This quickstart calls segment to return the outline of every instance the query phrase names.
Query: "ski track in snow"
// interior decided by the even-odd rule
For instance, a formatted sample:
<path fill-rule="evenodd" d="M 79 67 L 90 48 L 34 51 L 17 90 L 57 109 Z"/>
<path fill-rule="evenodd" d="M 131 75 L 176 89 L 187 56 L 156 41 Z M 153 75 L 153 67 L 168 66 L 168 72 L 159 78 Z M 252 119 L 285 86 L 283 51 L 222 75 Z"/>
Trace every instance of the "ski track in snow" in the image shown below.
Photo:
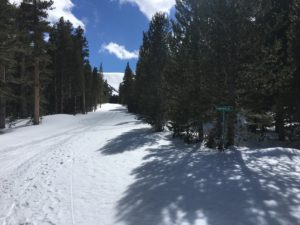
<path fill-rule="evenodd" d="M 133 120 L 133 116 L 123 113 L 125 115 L 118 117 L 124 109 L 118 106 L 112 106 L 112 112 L 110 109 L 96 112 L 86 116 L 79 116 L 79 124 L 62 132 L 58 129 L 53 134 L 41 133 L 39 138 L 34 137 L 32 142 L 29 133 L 26 140 L 22 140 L 23 144 L 18 144 L 18 140 L 13 141 L 10 145 L 0 148 L 0 161 L 5 163 L 0 163 L 0 224 L 4 225 L 17 224 L 76 224 L 76 200 L 73 192 L 76 191 L 76 185 L 74 188 L 73 179 L 82 179 L 74 176 L 73 170 L 78 170 L 81 165 L 76 166 L 77 161 L 90 163 L 94 166 L 88 157 L 102 156 L 99 150 L 106 140 L 113 138 L 117 135 L 132 129 L 132 125 L 116 127 L 115 124 L 128 121 L 128 119 Z M 26 129 L 30 132 L 35 127 L 27 127 Z M 2 135 L 0 139 L 3 138 L 5 143 L 6 136 Z M 79 153 L 78 151 L 86 150 L 86 152 Z M 12 135 L 12 133 L 8 133 L 7 136 Z M 83 156 L 78 160 L 75 158 Z M 96 166 L 100 166 L 98 162 Z"/>
<path fill-rule="evenodd" d="M 279 148 L 259 149 L 242 148 L 238 151 L 219 154 L 202 149 L 197 145 L 186 145 L 178 140 L 172 140 L 168 133 L 152 134 L 149 126 L 138 121 L 121 106 L 108 104 L 95 112 L 78 116 L 58 115 L 45 117 L 41 126 L 14 129 L 0 136 L 0 225 L 259 225 L 300 225 L 300 150 Z"/>

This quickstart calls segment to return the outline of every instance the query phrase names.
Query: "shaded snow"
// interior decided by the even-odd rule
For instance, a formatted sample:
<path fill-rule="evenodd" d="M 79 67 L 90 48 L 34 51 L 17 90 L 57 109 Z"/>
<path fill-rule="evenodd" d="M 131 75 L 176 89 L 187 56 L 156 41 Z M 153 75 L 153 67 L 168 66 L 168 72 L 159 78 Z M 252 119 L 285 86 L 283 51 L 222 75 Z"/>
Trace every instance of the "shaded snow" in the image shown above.
<path fill-rule="evenodd" d="M 91 225 L 239 225 L 300 225 L 300 150 L 284 148 L 272 148 L 254 149 L 244 148 L 224 153 L 217 153 L 204 149 L 200 150 L 198 145 L 185 145 L 181 141 L 172 139 L 168 133 L 153 134 L 149 126 L 138 121 L 121 106 L 106 104 L 96 112 L 78 116 L 58 115 L 44 117 L 42 126 L 13 129 L 0 136 L 0 225 L 36 224 Z"/>

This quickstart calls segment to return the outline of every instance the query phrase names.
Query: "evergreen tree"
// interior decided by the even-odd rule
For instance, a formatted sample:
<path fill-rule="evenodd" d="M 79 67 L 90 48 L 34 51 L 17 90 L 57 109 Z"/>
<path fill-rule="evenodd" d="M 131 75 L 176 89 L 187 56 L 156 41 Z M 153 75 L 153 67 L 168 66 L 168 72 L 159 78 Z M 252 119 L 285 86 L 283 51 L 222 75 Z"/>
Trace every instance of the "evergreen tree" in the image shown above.
<path fill-rule="evenodd" d="M 289 42 L 290 43 L 289 47 L 289 51 L 292 65 L 294 70 L 291 81 L 289 87 L 290 91 L 288 96 L 290 109 L 290 122 L 300 122 L 300 100 L 299 102 L 300 96 L 300 41 L 300 4 L 299 0 L 294 0 L 292 5 L 290 8 L 290 12 L 289 16 L 291 23 L 288 34 Z"/>
<path fill-rule="evenodd" d="M 87 106 L 86 99 L 87 99 L 86 94 L 90 94 L 86 90 L 86 82 L 90 82 L 90 78 L 87 74 L 92 71 L 87 72 L 87 70 L 89 63 L 87 62 L 88 52 L 87 42 L 84 33 L 83 29 L 79 27 L 74 30 L 73 26 L 68 20 L 67 22 L 62 17 L 59 22 L 54 26 L 50 33 L 50 42 L 52 46 L 52 50 L 49 53 L 52 59 L 52 70 L 55 72 L 50 86 L 55 94 L 51 97 L 55 100 L 55 111 L 58 113 L 69 113 L 74 114 L 79 112 L 82 113 L 86 113 L 86 109 L 91 105 Z"/>
<path fill-rule="evenodd" d="M 51 86 L 53 95 L 52 99 L 55 103 L 53 111 L 56 113 L 74 113 L 73 104 L 72 98 L 73 99 L 72 85 L 74 82 L 74 73 L 75 71 L 73 63 L 74 63 L 74 50 L 73 31 L 73 27 L 71 23 L 61 18 L 57 24 L 51 29 L 49 42 L 51 43 L 52 48 L 49 53 L 51 56 L 53 74 Z"/>
<path fill-rule="evenodd" d="M 81 100 L 81 111 L 84 115 L 86 112 L 85 91 L 84 74 L 84 63 L 87 58 L 89 55 L 88 46 L 87 41 L 84 35 L 84 30 L 80 27 L 78 27 L 75 31 L 74 41 L 75 47 L 75 75 L 76 73 L 75 79 L 75 83 L 76 87 L 75 96 L 80 96 Z"/>
<path fill-rule="evenodd" d="M 103 97 L 104 93 L 104 77 L 103 66 L 101 62 L 99 69 L 99 77 L 100 81 L 99 86 L 100 90 L 99 91 L 100 93 L 98 103 L 99 101 L 100 107 L 101 109 L 101 106 L 104 101 Z"/>
<path fill-rule="evenodd" d="M 215 55 L 220 61 L 215 61 L 215 65 L 218 70 L 219 82 L 220 80 L 219 87 L 223 87 L 224 93 L 216 93 L 217 105 L 224 104 L 231 106 L 233 110 L 228 116 L 228 121 L 225 125 L 223 120 L 223 126 L 227 126 L 227 141 L 226 145 L 231 146 L 235 144 L 235 128 L 236 116 L 241 107 L 238 100 L 240 99 L 239 91 L 240 87 L 239 80 L 244 79 L 244 75 L 246 74 L 246 65 L 250 63 L 252 59 L 252 40 L 250 34 L 254 26 L 252 17 L 253 15 L 252 5 L 245 1 L 241 1 L 237 2 L 233 0 L 231 1 L 217 1 L 211 14 L 211 18 L 214 22 L 210 30 L 209 38 L 211 41 L 210 47 L 212 47 Z M 219 40 L 221 36 L 223 40 Z M 223 94 L 222 98 L 219 94 Z"/>
<path fill-rule="evenodd" d="M 9 4 L 7 0 L 0 1 L 0 10 L 1 14 L 0 27 L 0 102 L 1 106 L 0 111 L 0 122 L 1 128 L 5 127 L 5 120 L 7 116 L 17 118 L 25 118 L 33 114 L 33 121 L 35 125 L 39 124 L 39 118 L 41 114 L 64 113 L 74 114 L 79 112 L 84 113 L 88 110 L 92 110 L 96 108 L 98 104 L 107 101 L 111 95 L 108 84 L 104 84 L 102 67 L 99 74 L 97 70 L 92 71 L 91 67 L 87 59 L 89 53 L 86 39 L 82 28 L 74 29 L 72 24 L 62 18 L 55 24 L 51 28 L 47 20 L 47 12 L 52 5 L 52 1 L 27 0 L 22 1 L 19 7 Z M 45 35 L 49 32 L 49 41 L 45 41 Z"/>
<path fill-rule="evenodd" d="M 5 128 L 6 110 L 6 106 L 7 98 L 13 96 L 13 92 L 9 86 L 13 78 L 12 73 L 12 69 L 14 66 L 14 54 L 15 48 L 14 50 L 15 38 L 15 33 L 14 20 L 15 22 L 14 14 L 14 10 L 13 6 L 9 4 L 7 0 L 0 1 L 0 129 Z"/>
<path fill-rule="evenodd" d="M 149 30 L 144 34 L 143 43 L 140 49 L 140 57 L 137 64 L 136 87 L 135 95 L 137 98 L 137 112 L 141 114 L 145 120 L 147 122 L 152 125 L 155 131 L 162 131 L 166 122 L 165 111 L 165 106 L 162 88 L 163 82 L 163 73 L 168 57 L 168 43 L 170 27 L 168 19 L 166 15 L 162 13 L 155 14 L 150 23 Z"/>
<path fill-rule="evenodd" d="M 53 3 L 52 1 L 45 1 L 32 0 L 28 1 L 23 1 L 20 7 L 26 14 L 25 20 L 27 23 L 27 30 L 30 36 L 30 40 L 32 44 L 32 53 L 31 57 L 32 63 L 32 72 L 34 75 L 33 83 L 34 89 L 34 100 L 33 121 L 34 125 L 38 125 L 40 121 L 39 122 L 40 114 L 41 90 L 41 75 L 45 72 L 48 60 L 48 58 L 46 54 L 47 44 L 44 37 L 45 33 L 49 31 L 49 24 L 50 23 L 46 22 L 47 16 L 47 11 Z"/>
<path fill-rule="evenodd" d="M 92 84 L 92 70 L 91 66 L 89 62 L 86 62 L 84 66 L 85 83 L 85 87 L 86 105 L 86 110 L 88 111 L 92 111 L 93 109 L 93 101 Z"/>
<path fill-rule="evenodd" d="M 33 108 L 32 95 L 33 91 L 32 73 L 32 54 L 33 50 L 31 45 L 32 41 L 31 35 L 28 29 L 31 23 L 29 13 L 31 12 L 27 10 L 26 5 L 22 4 L 17 8 L 16 17 L 16 26 L 18 31 L 16 37 L 16 51 L 15 58 L 17 63 L 16 68 L 16 76 L 19 81 L 17 87 L 15 87 L 15 93 L 18 98 L 12 104 L 17 106 L 15 106 L 16 110 L 15 112 L 11 112 L 15 118 L 27 118 L 33 114 Z"/>
<path fill-rule="evenodd" d="M 112 95 L 112 90 L 109 86 L 106 80 L 104 80 L 103 85 L 103 96 L 102 100 L 104 104 L 105 103 L 109 102 L 110 99 Z"/>
<path fill-rule="evenodd" d="M 100 90 L 100 79 L 98 71 L 99 70 L 95 67 L 93 70 L 92 75 L 92 94 L 93 100 L 92 98 L 93 104 L 93 110 L 95 111 L 97 108 L 99 102 Z"/>
<path fill-rule="evenodd" d="M 285 131 L 284 122 L 286 118 L 287 98 L 288 90 L 291 83 L 290 83 L 294 70 L 289 52 L 289 44 L 288 33 L 291 27 L 290 15 L 292 6 L 292 0 L 285 1 L 283 0 L 274 0 L 272 1 L 263 1 L 263 7 L 258 10 L 255 20 L 256 26 L 260 28 L 258 32 L 260 35 L 260 50 L 256 57 L 257 59 L 254 64 L 255 72 L 251 77 L 259 97 L 264 100 L 265 105 L 269 106 L 267 110 L 275 112 L 276 130 L 281 141 L 285 140 Z"/>
<path fill-rule="evenodd" d="M 133 100 L 133 91 L 134 79 L 134 75 L 130 67 L 129 63 L 127 63 L 123 79 L 123 81 L 120 85 L 119 90 L 119 94 L 120 102 L 121 104 L 129 106 L 129 105 Z M 129 111 L 131 111 L 130 108 Z"/>
<path fill-rule="evenodd" d="M 171 43 L 171 55 L 165 77 L 167 82 L 165 86 L 168 101 L 169 117 L 172 121 L 171 128 L 176 136 L 184 134 L 187 142 L 194 140 L 203 141 L 203 123 L 205 119 L 205 112 L 210 106 L 209 98 L 207 100 L 208 90 L 208 81 L 205 80 L 209 72 L 206 67 L 208 56 L 204 45 L 206 37 L 202 34 L 208 29 L 204 26 L 207 19 L 203 13 L 206 9 L 203 1 L 176 1 L 176 19 L 173 23 L 173 35 Z"/>

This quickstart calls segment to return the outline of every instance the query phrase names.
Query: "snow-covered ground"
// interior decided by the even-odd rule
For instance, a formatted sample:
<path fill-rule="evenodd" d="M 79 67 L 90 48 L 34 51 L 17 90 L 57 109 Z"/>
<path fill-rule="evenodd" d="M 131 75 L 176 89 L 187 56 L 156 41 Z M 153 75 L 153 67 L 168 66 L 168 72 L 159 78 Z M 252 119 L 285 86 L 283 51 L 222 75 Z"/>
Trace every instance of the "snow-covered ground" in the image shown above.
<path fill-rule="evenodd" d="M 123 80 L 124 74 L 125 73 L 112 73 L 106 72 L 102 75 L 104 75 L 104 78 L 110 86 L 111 86 L 116 90 L 118 91 L 119 89 L 119 87 Z M 114 93 L 112 94 L 116 94 L 118 93 Z"/>
<path fill-rule="evenodd" d="M 107 104 L 97 111 L 86 115 L 71 116 L 67 115 L 57 115 L 44 117 L 42 125 L 35 127 L 24 127 L 6 130 L 0 137 L 0 225 L 163 225 L 300 225 L 300 151 L 295 149 L 279 148 L 253 149 L 241 148 L 236 151 L 218 153 L 202 149 L 197 145 L 188 146 L 177 140 L 172 140 L 168 133 L 152 134 L 149 126 L 137 120 L 121 106 Z"/>

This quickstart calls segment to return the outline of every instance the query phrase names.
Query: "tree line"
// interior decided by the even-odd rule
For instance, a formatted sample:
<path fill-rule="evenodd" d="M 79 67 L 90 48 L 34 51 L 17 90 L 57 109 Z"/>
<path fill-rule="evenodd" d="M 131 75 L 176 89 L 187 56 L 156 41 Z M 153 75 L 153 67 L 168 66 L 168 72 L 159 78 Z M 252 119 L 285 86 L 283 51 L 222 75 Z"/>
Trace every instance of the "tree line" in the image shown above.
<path fill-rule="evenodd" d="M 0 129 L 5 127 L 6 119 L 12 120 L 31 117 L 35 125 L 39 124 L 41 115 L 61 113 L 73 114 L 80 113 L 85 113 L 96 108 L 98 104 L 108 101 L 111 92 L 107 84 L 103 79 L 103 70 L 102 65 L 98 68 L 92 68 L 88 59 L 89 53 L 88 44 L 84 34 L 84 30 L 80 27 L 74 28 L 72 24 L 62 18 L 55 25 L 50 25 L 47 21 L 47 11 L 51 9 L 52 1 L 25 0 L 18 6 L 11 4 L 6 0 L 0 0 Z"/>
<path fill-rule="evenodd" d="M 239 0 L 176 0 L 176 11 L 174 19 L 169 19 L 165 13 L 157 13 L 151 20 L 148 31 L 144 32 L 135 76 L 127 67 L 124 80 L 120 87 L 121 103 L 127 105 L 130 112 L 137 113 L 157 131 L 161 131 L 167 128 L 171 130 L 175 136 L 183 137 L 186 142 L 203 142 L 206 138 L 206 144 L 210 147 L 224 147 L 233 146 L 236 142 L 236 137 L 239 132 L 239 121 L 243 119 L 255 125 L 254 130 L 264 131 L 273 127 L 280 141 L 291 139 L 288 134 L 290 126 L 300 123 L 300 0 L 257 0 L 253 1 Z M 231 112 L 226 113 L 226 124 L 223 120 L 221 112 L 217 111 L 216 107 L 229 106 Z M 220 141 L 221 137 L 226 134 L 226 142 Z M 226 131 L 224 135 L 222 129 Z"/>

